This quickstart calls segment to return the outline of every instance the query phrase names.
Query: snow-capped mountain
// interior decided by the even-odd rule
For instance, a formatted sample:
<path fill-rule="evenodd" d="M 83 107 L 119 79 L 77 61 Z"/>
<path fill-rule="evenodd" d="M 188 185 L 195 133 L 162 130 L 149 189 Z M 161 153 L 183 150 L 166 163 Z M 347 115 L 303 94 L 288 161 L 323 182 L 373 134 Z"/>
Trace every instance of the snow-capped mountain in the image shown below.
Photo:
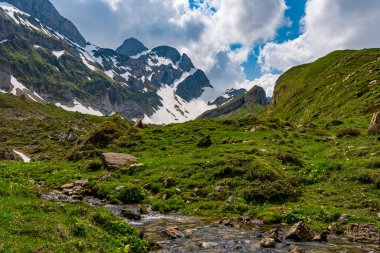
<path fill-rule="evenodd" d="M 142 116 L 146 122 L 162 124 L 176 122 L 182 122 L 194 119 L 206 111 L 215 108 L 218 104 L 212 103 L 218 95 L 203 71 L 195 67 L 189 57 L 185 54 L 181 54 L 174 48 L 167 46 L 160 46 L 150 50 L 143 43 L 133 38 L 128 39 L 116 50 L 98 47 L 87 42 L 72 23 L 60 15 L 48 0 L 3 0 L 0 5 L 0 91 L 24 96 L 34 101 L 52 103 L 65 109 L 69 110 L 98 115 L 108 115 L 119 113 L 128 120 Z"/>

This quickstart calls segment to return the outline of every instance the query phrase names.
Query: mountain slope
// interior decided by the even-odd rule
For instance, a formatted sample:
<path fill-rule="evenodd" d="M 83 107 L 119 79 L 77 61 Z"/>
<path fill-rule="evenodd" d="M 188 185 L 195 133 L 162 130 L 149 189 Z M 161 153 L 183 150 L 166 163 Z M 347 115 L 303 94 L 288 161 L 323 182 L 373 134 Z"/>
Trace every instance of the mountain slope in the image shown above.
<path fill-rule="evenodd" d="M 34 0 L 30 1 L 20 0 L 4 0 L 4 2 L 7 2 L 19 9 L 31 15 L 41 21 L 41 23 L 45 24 L 69 39 L 74 42 L 82 46 L 86 46 L 86 41 L 72 22 L 61 16 L 52 4 L 47 0 Z"/>
<path fill-rule="evenodd" d="M 262 87 L 254 86 L 252 89 L 244 93 L 230 101 L 223 104 L 212 110 L 206 112 L 201 115 L 200 118 L 221 118 L 219 117 L 227 118 L 239 114 L 243 114 L 239 111 L 245 111 L 249 110 L 253 112 L 255 110 L 261 106 L 265 106 L 269 104 L 269 102 L 267 99 L 265 91 Z M 247 115 L 242 115 L 245 116 Z"/>
<path fill-rule="evenodd" d="M 213 89 L 207 77 L 203 71 L 195 68 L 189 57 L 185 54 L 181 54 L 174 48 L 162 46 L 149 50 L 142 43 L 135 39 L 128 39 L 116 50 L 98 47 L 89 43 L 83 43 L 82 37 L 74 25 L 59 15 L 49 1 L 45 0 L 34 1 L 18 0 L 8 0 L 21 8 L 21 10 L 7 3 L 0 3 L 0 28 L 2 32 L 0 36 L 0 74 L 3 81 L 0 85 L 0 90 L 18 95 L 25 95 L 28 99 L 41 101 L 55 104 L 69 110 L 98 115 L 110 115 L 118 112 L 127 119 L 132 119 L 143 115 L 147 122 L 158 123 L 182 122 L 195 118 L 213 106 L 208 104 L 209 98 L 215 97 Z M 46 12 L 56 13 L 57 19 L 46 15 Z"/>
<path fill-rule="evenodd" d="M 321 120 L 325 118 L 344 118 L 368 115 L 380 110 L 380 49 L 366 49 L 358 51 L 347 50 L 345 51 L 336 51 L 312 63 L 295 67 L 283 74 L 278 80 L 275 88 L 271 110 L 274 115 L 281 116 L 289 120 L 301 123 Z"/>

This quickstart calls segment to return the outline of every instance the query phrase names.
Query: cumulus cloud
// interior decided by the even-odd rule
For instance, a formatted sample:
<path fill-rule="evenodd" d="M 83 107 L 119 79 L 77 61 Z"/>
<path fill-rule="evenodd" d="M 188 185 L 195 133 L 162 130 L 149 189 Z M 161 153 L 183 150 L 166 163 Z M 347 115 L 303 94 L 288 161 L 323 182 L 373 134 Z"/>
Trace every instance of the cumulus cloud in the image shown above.
<path fill-rule="evenodd" d="M 245 82 L 241 83 L 236 87 L 239 88 L 243 88 L 247 90 L 249 90 L 256 85 L 261 87 L 265 90 L 267 97 L 272 97 L 275 85 L 280 75 L 268 73 L 267 73 L 258 78 L 254 79 L 256 80 L 250 81 L 246 80 Z"/>
<path fill-rule="evenodd" d="M 308 0 L 306 7 L 306 13 L 302 23 L 302 29 L 304 32 L 296 39 L 282 43 L 267 43 L 260 52 L 259 61 L 262 65 L 262 70 L 266 72 L 276 70 L 284 71 L 293 66 L 312 61 L 334 50 L 347 49 L 361 49 L 367 47 L 379 47 L 380 43 L 380 35 L 378 32 L 378 25 L 380 21 L 379 8 L 380 10 L 380 0 L 367 0 L 363 1 L 351 0 Z"/>
<path fill-rule="evenodd" d="M 172 46 L 177 48 L 182 52 L 189 54 L 196 66 L 205 70 L 214 86 L 221 91 L 238 85 L 244 82 L 246 78 L 240 65 L 246 60 L 256 42 L 264 42 L 274 38 L 278 28 L 287 23 L 284 16 L 286 8 L 285 0 L 214 0 L 194 1 L 199 5 L 195 8 L 190 6 L 188 0 L 67 0 L 52 0 L 63 13 L 75 22 L 91 42 L 100 44 L 100 46 L 115 48 L 126 38 L 132 36 L 138 38 L 150 48 L 163 44 Z M 234 50 L 229 49 L 232 43 L 240 46 Z"/>

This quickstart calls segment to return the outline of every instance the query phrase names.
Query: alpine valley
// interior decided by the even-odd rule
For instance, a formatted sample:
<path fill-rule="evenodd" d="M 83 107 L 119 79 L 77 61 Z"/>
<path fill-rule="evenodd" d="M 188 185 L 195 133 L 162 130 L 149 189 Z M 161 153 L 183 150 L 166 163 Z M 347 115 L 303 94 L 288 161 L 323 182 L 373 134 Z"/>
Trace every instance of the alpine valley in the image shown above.
<path fill-rule="evenodd" d="M 277 79 L 272 98 L 268 98 L 264 88 L 217 90 L 202 70 L 196 68 L 188 56 L 169 46 L 161 46 L 150 49 L 135 38 L 126 39 L 116 50 L 101 48 L 87 42 L 71 22 L 61 16 L 48 0 L 0 0 L 0 252 L 49 252 L 186 253 L 190 252 L 325 253 L 372 253 L 380 250 L 380 48 L 334 51 L 312 62 L 290 68 Z"/>
<path fill-rule="evenodd" d="M 189 57 L 168 46 L 161 46 L 151 49 L 146 48 L 141 42 L 133 38 L 126 39 L 123 44 L 115 50 L 106 48 L 101 48 L 86 41 L 75 26 L 68 20 L 61 16 L 48 0 L 5 0 L 0 5 L 0 65 L 1 91 L 19 96 L 23 95 L 30 100 L 54 104 L 67 110 L 75 111 L 97 115 L 110 115 L 118 113 L 128 120 L 142 116 L 146 122 L 159 124 L 177 122 L 182 122 L 194 119 L 205 111 L 217 107 L 212 103 L 219 95 L 223 95 L 224 103 L 233 98 L 234 90 L 229 90 L 227 94 L 214 90 L 212 85 L 203 71 L 195 67 Z"/>

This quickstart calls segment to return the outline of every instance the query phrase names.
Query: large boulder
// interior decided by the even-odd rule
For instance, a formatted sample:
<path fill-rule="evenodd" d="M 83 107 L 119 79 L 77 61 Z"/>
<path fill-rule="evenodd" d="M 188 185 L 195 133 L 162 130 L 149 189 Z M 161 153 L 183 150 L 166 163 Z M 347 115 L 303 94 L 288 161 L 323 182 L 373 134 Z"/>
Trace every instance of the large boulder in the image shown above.
<path fill-rule="evenodd" d="M 117 153 L 103 153 L 101 156 L 101 158 L 105 166 L 110 169 L 117 169 L 126 165 L 134 164 L 137 163 L 137 158 L 129 154 Z"/>
<path fill-rule="evenodd" d="M 163 231 L 165 235 L 169 237 L 171 239 L 176 239 L 184 237 L 184 235 L 178 228 L 174 227 L 168 227 Z"/>
<path fill-rule="evenodd" d="M 128 209 L 123 209 L 122 211 L 121 209 L 120 216 L 121 216 L 130 220 L 141 220 L 141 215 L 137 213 L 132 210 Z"/>
<path fill-rule="evenodd" d="M 297 241 L 310 241 L 314 238 L 314 234 L 312 230 L 305 224 L 306 223 L 302 221 L 293 225 L 286 234 L 285 237 L 285 239 L 291 239 Z"/>
<path fill-rule="evenodd" d="M 370 135 L 379 134 L 380 132 L 380 113 L 375 113 L 372 118 L 371 123 L 370 123 L 368 128 L 368 132 Z"/>
<path fill-rule="evenodd" d="M 380 234 L 378 230 L 377 229 L 375 224 L 365 224 L 361 225 L 355 224 L 349 224 L 346 231 L 344 233 L 347 238 L 352 241 L 364 243 L 376 243 L 376 244 L 380 243 Z"/>

